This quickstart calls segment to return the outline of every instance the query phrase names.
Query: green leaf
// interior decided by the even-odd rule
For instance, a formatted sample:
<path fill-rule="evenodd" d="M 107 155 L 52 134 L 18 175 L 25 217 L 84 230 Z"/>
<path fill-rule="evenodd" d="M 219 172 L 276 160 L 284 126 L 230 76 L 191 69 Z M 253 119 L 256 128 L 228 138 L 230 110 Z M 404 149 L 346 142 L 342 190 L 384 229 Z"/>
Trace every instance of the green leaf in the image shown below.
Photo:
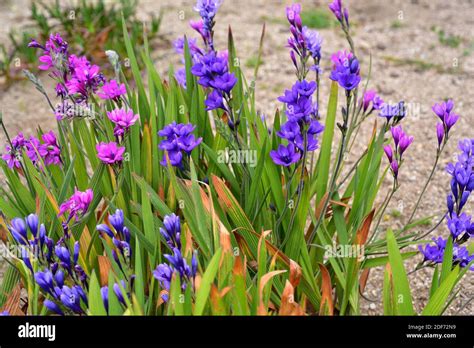
<path fill-rule="evenodd" d="M 332 81 L 326 120 L 322 139 L 321 150 L 318 161 L 316 187 L 317 203 L 319 203 L 326 192 L 328 183 L 330 163 L 331 163 L 331 155 L 332 143 L 334 135 L 334 129 L 337 110 L 338 96 L 338 82 Z"/>
<path fill-rule="evenodd" d="M 98 280 L 96 276 L 95 272 L 93 272 L 90 278 L 90 283 L 89 287 L 88 298 L 89 310 L 91 315 L 106 315 L 107 313 L 105 309 L 101 294 L 100 287 Z"/>
<path fill-rule="evenodd" d="M 448 275 L 445 279 L 436 290 L 424 309 L 421 315 L 426 315 L 437 316 L 443 313 L 444 306 L 448 297 L 452 291 L 457 282 L 458 278 L 459 270 L 459 266 L 456 266 Z"/>
<path fill-rule="evenodd" d="M 396 314 L 401 315 L 414 315 L 415 313 L 413 307 L 408 278 L 404 267 L 402 258 L 395 238 L 392 230 L 390 228 L 387 232 L 387 244 L 389 256 L 389 260 L 392 270 L 392 274 L 394 294 L 394 300 L 396 308 Z"/>
<path fill-rule="evenodd" d="M 211 286 L 216 276 L 219 266 L 219 262 L 221 257 L 222 251 L 220 247 L 214 255 L 209 263 L 203 276 L 201 282 L 199 290 L 196 295 L 196 301 L 194 311 L 194 315 L 202 315 L 206 304 L 209 297 Z"/>

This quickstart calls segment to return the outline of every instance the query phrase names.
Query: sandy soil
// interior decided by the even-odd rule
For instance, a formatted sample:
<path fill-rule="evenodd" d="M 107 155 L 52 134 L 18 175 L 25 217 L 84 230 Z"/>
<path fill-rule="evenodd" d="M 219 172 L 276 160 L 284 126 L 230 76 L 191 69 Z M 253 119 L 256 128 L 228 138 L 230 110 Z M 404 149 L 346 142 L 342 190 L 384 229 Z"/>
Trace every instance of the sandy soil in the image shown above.
<path fill-rule="evenodd" d="M 357 51 L 362 63 L 362 75 L 367 76 L 370 55 L 372 55 L 372 78 L 368 86 L 377 90 L 386 102 L 406 101 L 409 113 L 403 124 L 407 132 L 415 136 L 415 142 L 408 151 L 400 178 L 402 186 L 393 199 L 384 222 L 384 226 L 402 226 L 404 217 L 410 212 L 434 161 L 436 139 L 435 130 L 436 118 L 431 111 L 431 105 L 445 98 L 453 98 L 456 104 L 456 112 L 462 116 L 451 135 L 451 141 L 440 161 L 438 171 L 420 207 L 418 216 L 425 214 L 440 214 L 444 209 L 449 180 L 444 168 L 457 152 L 457 143 L 460 139 L 473 136 L 474 112 L 474 4 L 472 0 L 445 1 L 441 0 L 368 0 L 346 1 L 350 10 L 353 33 Z M 288 34 L 284 8 L 287 2 L 271 0 L 237 0 L 224 3 L 217 17 L 216 42 L 219 49 L 225 49 L 228 24 L 232 26 L 235 42 L 244 70 L 250 80 L 253 68 L 247 66 L 249 59 L 256 54 L 263 22 L 267 26 L 264 47 L 263 61 L 257 81 L 257 98 L 260 111 L 271 116 L 278 105 L 276 98 L 295 81 L 285 44 Z M 23 81 L 0 93 L 0 106 L 9 129 L 12 133 L 21 130 L 30 135 L 38 124 L 45 129 L 54 127 L 55 121 L 41 97 L 27 81 Z M 165 11 L 161 32 L 163 39 L 169 42 L 153 52 L 157 68 L 162 72 L 167 72 L 169 62 L 180 64 L 171 46 L 172 40 L 185 33 L 189 36 L 195 36 L 186 23 L 198 15 L 192 11 L 193 1 L 167 0 L 141 0 L 140 14 L 144 19 L 148 12 L 157 12 L 162 7 Z M 324 38 L 322 67 L 325 73 L 320 86 L 322 115 L 325 114 L 329 85 L 330 55 L 340 49 L 347 49 L 347 44 L 337 27 L 319 30 Z M 17 28 L 27 22 L 26 0 L 6 1 L 0 2 L 0 42 L 4 42 L 8 30 L 13 26 Z M 383 277 L 383 269 L 374 269 L 364 294 L 373 301 L 362 301 L 362 311 L 366 314 L 381 314 L 381 285 Z M 448 310 L 449 314 L 474 314 L 474 304 L 465 305 L 474 294 L 474 277 L 469 273 L 459 287 L 460 293 Z M 426 304 L 431 270 L 421 270 L 410 275 L 416 307 L 420 309 Z M 361 151 L 372 125 L 368 124 L 361 132 L 361 143 L 356 143 L 352 155 L 348 160 L 347 168 Z M 434 28 L 441 28 L 447 35 L 459 37 L 459 46 L 452 47 L 442 44 Z M 319 7 L 326 8 L 328 1 L 302 1 L 304 9 Z M 444 223 L 433 235 L 448 235 Z M 408 269 L 413 271 L 420 256 L 410 261 Z M 390 185 L 388 181 L 380 195 L 381 199 Z M 48 89 L 47 76 L 43 75 L 42 80 Z M 473 204 L 465 209 L 472 212 Z"/>

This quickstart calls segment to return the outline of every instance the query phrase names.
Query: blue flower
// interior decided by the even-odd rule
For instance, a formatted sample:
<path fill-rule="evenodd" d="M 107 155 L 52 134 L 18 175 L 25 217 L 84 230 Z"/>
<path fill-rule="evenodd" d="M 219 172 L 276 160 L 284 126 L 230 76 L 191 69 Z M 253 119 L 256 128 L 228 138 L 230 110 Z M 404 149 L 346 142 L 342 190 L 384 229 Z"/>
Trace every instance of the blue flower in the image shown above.
<path fill-rule="evenodd" d="M 171 249 L 176 248 L 181 249 L 181 244 L 180 237 L 181 229 L 180 220 L 178 216 L 173 213 L 164 217 L 163 224 L 165 228 L 160 228 L 160 233 L 165 239 L 167 243 Z"/>

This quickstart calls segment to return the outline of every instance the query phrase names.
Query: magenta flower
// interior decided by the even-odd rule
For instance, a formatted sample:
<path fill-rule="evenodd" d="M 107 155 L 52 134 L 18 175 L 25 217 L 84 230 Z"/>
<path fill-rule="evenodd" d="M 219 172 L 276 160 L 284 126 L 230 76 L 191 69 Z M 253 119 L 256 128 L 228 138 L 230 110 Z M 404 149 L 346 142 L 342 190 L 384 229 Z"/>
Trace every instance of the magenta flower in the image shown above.
<path fill-rule="evenodd" d="M 125 85 L 123 83 L 119 85 L 116 80 L 110 80 L 109 82 L 105 83 L 102 87 L 102 92 L 99 92 L 98 95 L 101 99 L 111 99 L 117 101 L 120 97 L 122 95 L 126 94 L 126 90 Z"/>
<path fill-rule="evenodd" d="M 15 149 L 12 149 L 10 146 L 6 145 L 6 149 L 7 151 L 6 153 L 2 155 L 2 159 L 6 162 L 8 167 L 11 169 L 16 168 L 20 168 L 21 166 L 21 161 L 20 163 L 21 156 L 21 152 Z"/>
<path fill-rule="evenodd" d="M 114 142 L 107 143 L 103 142 L 96 145 L 96 149 L 98 153 L 98 157 L 103 163 L 112 165 L 121 163 L 123 160 L 123 154 L 125 151 L 125 147 L 120 147 Z"/>
<path fill-rule="evenodd" d="M 77 222 L 79 216 L 84 215 L 93 199 L 93 191 L 90 189 L 88 189 L 84 192 L 79 191 L 76 189 L 74 194 L 66 201 L 61 204 L 60 209 L 58 216 L 62 216 L 65 212 L 69 211 L 69 216 L 68 221 L 75 218 Z"/>
<path fill-rule="evenodd" d="M 45 165 L 49 165 L 53 164 L 57 165 L 61 164 L 60 149 L 59 145 L 58 145 L 56 137 L 53 131 L 48 132 L 42 135 L 42 139 L 44 143 L 40 146 L 39 151 L 40 155 L 44 158 Z"/>
<path fill-rule="evenodd" d="M 134 114 L 132 109 L 128 111 L 123 108 L 120 109 L 116 109 L 107 113 L 109 119 L 116 125 L 114 129 L 114 134 L 116 137 L 121 136 L 138 120 L 139 116 L 138 114 Z"/>

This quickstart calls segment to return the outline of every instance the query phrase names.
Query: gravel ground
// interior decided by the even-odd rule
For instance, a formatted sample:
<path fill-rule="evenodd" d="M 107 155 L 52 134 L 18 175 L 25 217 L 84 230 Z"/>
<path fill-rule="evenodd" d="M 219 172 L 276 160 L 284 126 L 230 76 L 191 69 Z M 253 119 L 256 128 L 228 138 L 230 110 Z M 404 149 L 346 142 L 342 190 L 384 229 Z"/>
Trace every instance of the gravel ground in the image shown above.
<path fill-rule="evenodd" d="M 377 90 L 385 101 L 396 102 L 406 100 L 409 115 L 404 121 L 405 131 L 415 136 L 415 142 L 408 151 L 400 177 L 401 187 L 394 197 L 384 220 L 384 226 L 403 226 L 405 216 L 410 213 L 433 164 L 436 144 L 435 128 L 436 118 L 431 111 L 432 104 L 445 98 L 454 98 L 457 112 L 462 117 L 452 132 L 451 141 L 440 161 L 438 171 L 420 207 L 418 217 L 422 217 L 421 213 L 439 215 L 444 209 L 449 179 L 444 170 L 447 163 L 453 160 L 458 140 L 467 137 L 472 137 L 474 89 L 474 2 L 470 0 L 447 1 L 439 0 L 368 0 L 346 1 L 350 11 L 356 49 L 362 65 L 362 75 L 367 76 L 370 54 L 372 58 L 372 78 L 368 86 Z M 248 66 L 249 60 L 256 55 L 263 23 L 266 23 L 263 61 L 256 84 L 259 111 L 270 116 L 278 105 L 276 98 L 295 81 L 285 44 L 288 34 L 284 8 L 287 2 L 270 0 L 266 1 L 235 0 L 225 2 L 217 15 L 216 44 L 221 50 L 226 46 L 227 25 L 231 25 L 241 63 L 249 79 L 254 69 Z M 30 135 L 39 124 L 44 129 L 54 128 L 54 119 L 42 98 L 27 81 L 13 84 L 7 91 L 0 91 L 0 107 L 11 132 L 21 131 Z M 180 64 L 171 47 L 171 41 L 184 33 L 195 36 L 186 23 L 197 16 L 192 10 L 194 1 L 166 0 L 141 0 L 140 14 L 145 18 L 148 12 L 157 12 L 162 7 L 165 11 L 161 33 L 167 44 L 161 44 L 153 53 L 157 68 L 163 73 L 167 71 L 169 63 Z M 324 38 L 322 67 L 325 73 L 320 87 L 322 115 L 325 115 L 329 85 L 330 55 L 340 49 L 347 49 L 347 45 L 338 27 L 319 30 Z M 5 42 L 7 31 L 13 26 L 18 27 L 27 22 L 26 0 L 0 1 L 0 42 Z M 384 269 L 373 269 L 365 291 L 366 298 L 361 305 L 363 314 L 381 315 L 381 287 Z M 473 314 L 474 304 L 465 305 L 474 294 L 474 276 L 467 274 L 459 287 L 460 293 L 447 312 L 451 314 Z M 418 310 L 426 303 L 432 271 L 424 269 L 410 274 L 413 297 Z M 459 46 L 451 47 L 441 43 L 438 32 L 441 28 L 448 36 L 459 37 Z M 328 1 L 302 1 L 303 9 L 326 8 Z M 355 145 L 346 167 L 359 156 L 364 142 Z M 373 122 L 373 118 L 361 132 L 360 139 L 367 140 Z M 413 270 L 421 258 L 417 257 L 407 262 L 407 270 Z M 443 224 L 433 235 L 448 234 Z M 379 197 L 384 197 L 391 184 L 387 181 Z M 42 79 L 47 88 L 52 88 L 44 74 Z M 473 211 L 472 203 L 466 210 Z"/>

